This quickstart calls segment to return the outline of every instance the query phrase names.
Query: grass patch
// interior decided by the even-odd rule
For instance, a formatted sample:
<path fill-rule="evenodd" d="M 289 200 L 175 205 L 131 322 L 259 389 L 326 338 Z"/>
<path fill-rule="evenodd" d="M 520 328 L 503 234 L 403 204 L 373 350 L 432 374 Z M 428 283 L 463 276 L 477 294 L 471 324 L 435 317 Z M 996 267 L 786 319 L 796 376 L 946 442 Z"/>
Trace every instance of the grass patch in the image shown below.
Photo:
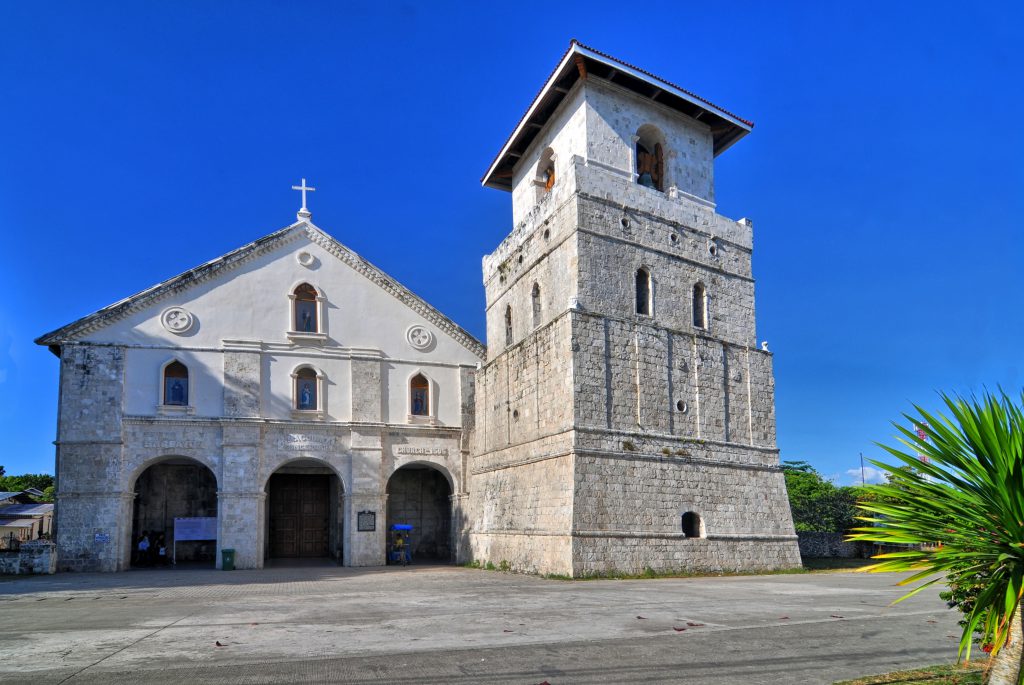
<path fill-rule="evenodd" d="M 625 580 L 677 578 L 728 577 L 781 575 L 846 571 L 857 569 L 878 562 L 868 559 L 821 558 L 804 560 L 804 566 L 770 571 L 760 570 L 686 571 L 680 570 L 657 571 L 649 567 L 638 573 L 629 573 L 613 571 L 592 573 L 577 577 L 561 574 L 523 574 L 528 575 L 538 575 L 549 580 L 572 581 L 599 580 Z M 509 563 L 503 559 L 497 567 L 490 561 L 483 563 L 475 560 L 462 565 L 466 568 L 495 571 L 523 573 L 512 569 Z"/>
<path fill-rule="evenodd" d="M 803 566 L 806 570 L 811 571 L 847 570 L 862 568 L 877 563 L 877 560 L 870 559 L 848 558 L 810 558 L 802 560 Z"/>
<path fill-rule="evenodd" d="M 576 577 L 555 573 L 541 574 L 543 578 L 551 580 L 576 581 L 601 580 L 633 580 L 675 578 L 732 577 L 801 574 L 810 572 L 804 568 L 796 568 L 767 571 L 685 571 L 678 570 L 660 571 L 648 568 L 639 573 L 628 573 L 612 571 L 608 572 L 598 572 Z"/>
<path fill-rule="evenodd" d="M 963 665 L 952 665 L 936 666 L 920 669 L 893 672 L 885 674 L 838 682 L 834 685 L 983 685 L 983 667 L 974 663 Z"/>

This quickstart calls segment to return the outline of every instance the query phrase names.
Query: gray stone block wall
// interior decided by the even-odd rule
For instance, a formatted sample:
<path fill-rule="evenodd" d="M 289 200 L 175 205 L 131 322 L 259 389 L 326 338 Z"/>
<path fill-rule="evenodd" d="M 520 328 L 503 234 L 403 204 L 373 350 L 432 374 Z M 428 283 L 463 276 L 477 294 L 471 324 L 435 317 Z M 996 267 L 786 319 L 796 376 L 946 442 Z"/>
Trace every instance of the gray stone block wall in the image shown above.
<path fill-rule="evenodd" d="M 706 539 L 666 538 L 654 536 L 606 536 L 594 537 L 578 536 L 573 539 L 573 575 L 577 577 L 595 576 L 614 572 L 638 574 L 650 569 L 656 572 L 696 572 L 700 573 L 769 571 L 800 567 L 800 558 L 794 540 L 718 539 Z"/>
<path fill-rule="evenodd" d="M 57 562 L 56 545 L 49 541 L 41 540 L 21 542 L 20 549 L 15 551 L 0 551 L 0 575 L 25 575 L 54 574 L 57 569 Z"/>
<path fill-rule="evenodd" d="M 57 474 L 56 541 L 59 551 L 59 569 L 64 570 L 97 571 L 119 570 L 130 547 L 129 533 L 121 522 L 131 520 L 131 493 L 124 490 L 121 477 L 124 356 L 122 349 L 112 346 L 94 346 L 73 344 L 62 347 L 60 401 L 56 468 Z"/>
<path fill-rule="evenodd" d="M 471 463 L 472 550 L 477 560 L 532 571 L 586 574 L 612 571 L 776 569 L 800 564 L 775 442 L 772 355 L 756 348 L 751 224 L 714 214 L 706 131 L 689 120 L 670 124 L 657 118 L 665 113 L 596 81 L 592 89 L 600 105 L 588 108 L 584 147 L 572 135 L 573 153 L 567 160 L 562 149 L 554 188 L 529 211 L 517 210 L 517 225 L 492 255 L 484 258 L 489 363 L 478 373 L 476 435 Z M 677 137 L 668 141 L 670 169 L 697 198 L 667 187 L 665 193 L 637 185 L 629 168 L 630 151 L 620 132 L 650 120 Z M 529 327 L 533 283 L 556 303 L 539 329 Z M 636 273 L 641 267 L 651 274 L 652 307 L 648 315 L 636 312 Z M 700 539 L 683 538 L 681 516 L 686 510 L 700 513 L 708 533 Z M 695 325 L 693 287 L 700 282 L 708 293 L 705 326 Z M 505 311 L 512 307 L 513 343 L 505 343 Z M 562 141 L 558 132 L 542 129 L 536 140 Z M 530 172 L 516 170 L 517 183 L 533 183 Z M 556 116 L 548 126 L 571 126 Z M 519 203 L 530 195 L 516 190 Z"/>
<path fill-rule="evenodd" d="M 378 359 L 367 359 L 353 358 L 351 365 L 351 380 L 350 387 L 351 393 L 352 421 L 378 422 L 382 420 L 382 362 Z"/>
<path fill-rule="evenodd" d="M 224 415 L 230 417 L 251 418 L 260 417 L 261 371 L 260 353 L 256 352 L 225 350 L 224 355 Z"/>
<path fill-rule="evenodd" d="M 725 535 L 783 536 L 790 541 L 795 541 L 782 474 L 779 469 L 754 465 L 721 463 L 712 449 L 711 458 L 698 460 L 680 456 L 638 452 L 603 453 L 579 451 L 575 460 L 574 529 L 580 531 L 626 532 L 637 535 L 652 533 L 682 535 L 681 517 L 684 512 L 698 513 L 709 537 Z"/>

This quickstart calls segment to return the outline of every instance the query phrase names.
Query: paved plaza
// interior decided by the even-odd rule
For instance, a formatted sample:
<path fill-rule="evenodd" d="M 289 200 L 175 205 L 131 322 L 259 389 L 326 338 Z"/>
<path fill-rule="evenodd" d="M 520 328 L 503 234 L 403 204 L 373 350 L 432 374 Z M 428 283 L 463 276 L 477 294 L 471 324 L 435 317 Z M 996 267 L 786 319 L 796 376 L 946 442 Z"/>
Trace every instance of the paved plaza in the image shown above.
<path fill-rule="evenodd" d="M 904 591 L 895 586 L 901 575 L 846 573 L 617 581 L 565 581 L 452 567 L 346 568 L 327 566 L 253 571 L 158 570 L 108 574 L 68 574 L 0 580 L 0 682 L 9 683 L 423 683 L 677 683 L 816 683 L 956 659 L 957 616 L 930 590 L 893 607 L 889 603 Z"/>

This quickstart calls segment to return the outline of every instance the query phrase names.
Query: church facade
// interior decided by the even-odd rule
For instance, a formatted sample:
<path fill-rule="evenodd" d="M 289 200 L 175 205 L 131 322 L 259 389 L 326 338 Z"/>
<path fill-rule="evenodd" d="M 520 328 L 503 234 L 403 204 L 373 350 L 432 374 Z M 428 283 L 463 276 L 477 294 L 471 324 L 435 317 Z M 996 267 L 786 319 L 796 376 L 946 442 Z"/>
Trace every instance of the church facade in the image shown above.
<path fill-rule="evenodd" d="M 800 564 L 776 445 L 771 353 L 755 344 L 752 224 L 714 213 L 713 159 L 752 129 L 752 124 L 652 75 L 574 41 L 483 178 L 484 185 L 512 192 L 514 229 L 484 262 L 487 346 L 313 224 L 304 202 L 295 224 L 40 338 L 62 360 L 56 464 L 58 569 L 119 571 L 141 562 L 136 542 L 144 533 L 165 542 L 179 559 L 221 563 L 221 550 L 234 549 L 236 568 L 258 568 L 274 558 L 329 557 L 353 567 L 386 563 L 391 525 L 412 524 L 411 544 L 417 558 L 488 562 L 517 570 L 580 576 L 614 571 L 776 569 Z M 209 533 L 185 535 L 175 521 L 209 521 Z"/>

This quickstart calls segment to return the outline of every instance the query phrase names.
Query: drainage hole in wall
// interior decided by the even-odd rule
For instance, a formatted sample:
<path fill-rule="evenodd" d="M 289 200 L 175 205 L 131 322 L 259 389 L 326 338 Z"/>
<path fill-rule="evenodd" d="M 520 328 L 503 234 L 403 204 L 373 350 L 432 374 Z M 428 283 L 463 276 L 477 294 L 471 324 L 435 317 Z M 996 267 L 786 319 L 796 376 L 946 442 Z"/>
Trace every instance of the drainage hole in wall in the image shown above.
<path fill-rule="evenodd" d="M 682 400 L 678 400 L 676 404 L 677 410 L 682 413 L 686 413 L 688 410 L 688 406 L 686 402 Z"/>

